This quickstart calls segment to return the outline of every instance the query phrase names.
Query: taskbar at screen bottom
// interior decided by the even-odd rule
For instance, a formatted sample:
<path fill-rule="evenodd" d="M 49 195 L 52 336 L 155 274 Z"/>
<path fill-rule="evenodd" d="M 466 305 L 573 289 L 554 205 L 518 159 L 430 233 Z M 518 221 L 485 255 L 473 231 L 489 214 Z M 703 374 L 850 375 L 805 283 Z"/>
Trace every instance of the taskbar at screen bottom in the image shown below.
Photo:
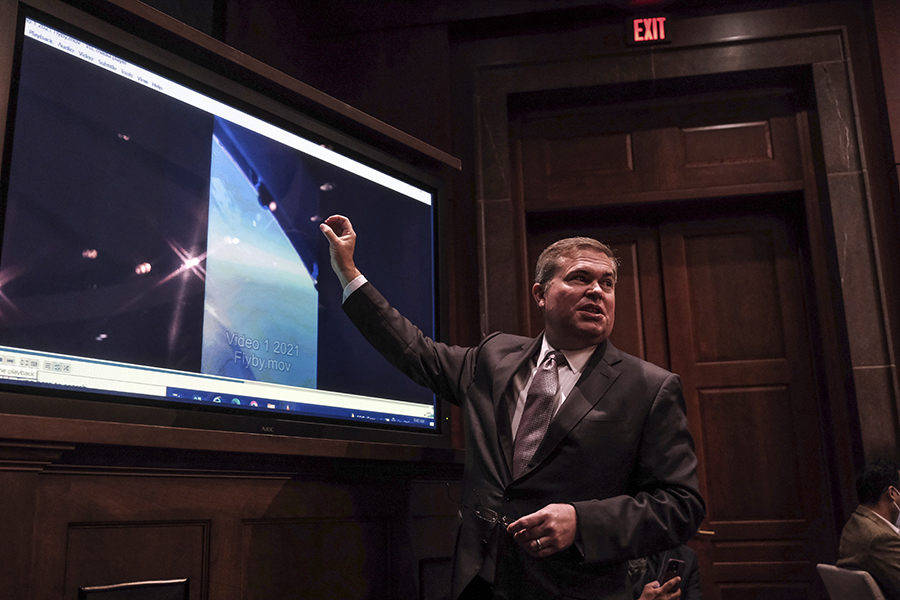
<path fill-rule="evenodd" d="M 219 405 L 270 413 L 274 412 L 283 415 L 293 415 L 383 424 L 391 426 L 412 427 L 435 431 L 436 423 L 434 416 L 421 416 L 383 413 L 350 408 L 316 405 L 297 402 L 214 393 L 206 391 L 169 387 L 166 394 L 168 398 L 186 403 L 206 405 Z"/>

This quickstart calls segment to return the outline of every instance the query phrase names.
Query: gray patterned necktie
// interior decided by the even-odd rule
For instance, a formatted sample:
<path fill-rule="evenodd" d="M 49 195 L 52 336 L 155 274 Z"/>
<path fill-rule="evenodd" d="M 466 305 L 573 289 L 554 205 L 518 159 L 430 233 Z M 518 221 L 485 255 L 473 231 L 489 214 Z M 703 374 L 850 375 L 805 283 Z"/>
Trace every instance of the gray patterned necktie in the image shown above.
<path fill-rule="evenodd" d="M 565 356 L 560 351 L 551 351 L 545 358 L 539 367 L 529 387 L 524 408 L 515 438 L 513 456 L 513 476 L 518 478 L 523 472 L 539 446 L 546 432 L 553 415 L 553 408 L 559 386 L 558 364 L 565 365 Z"/>

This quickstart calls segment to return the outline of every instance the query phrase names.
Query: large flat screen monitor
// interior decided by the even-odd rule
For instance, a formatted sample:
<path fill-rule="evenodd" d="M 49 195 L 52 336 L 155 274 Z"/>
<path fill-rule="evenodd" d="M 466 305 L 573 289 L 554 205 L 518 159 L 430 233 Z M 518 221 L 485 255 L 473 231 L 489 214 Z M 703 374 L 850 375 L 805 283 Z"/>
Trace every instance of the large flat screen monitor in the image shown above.
<path fill-rule="evenodd" d="M 393 369 L 365 343 L 341 311 L 341 288 L 329 265 L 328 246 L 317 226 L 335 212 L 349 216 L 359 232 L 358 265 L 417 327 L 436 336 L 436 177 L 320 122 L 286 103 L 276 116 L 253 102 L 254 92 L 233 96 L 205 80 L 193 78 L 200 68 L 178 69 L 185 59 L 168 64 L 141 51 L 148 44 L 125 30 L 110 36 L 108 23 L 94 31 L 22 4 L 19 9 L 2 174 L 2 249 L 0 253 L 0 388 L 44 404 L 91 402 L 93 419 L 107 411 L 112 420 L 120 404 L 170 409 L 174 425 L 236 429 L 261 433 L 333 436 L 418 443 L 443 440 L 441 407 L 431 392 L 415 385 Z"/>

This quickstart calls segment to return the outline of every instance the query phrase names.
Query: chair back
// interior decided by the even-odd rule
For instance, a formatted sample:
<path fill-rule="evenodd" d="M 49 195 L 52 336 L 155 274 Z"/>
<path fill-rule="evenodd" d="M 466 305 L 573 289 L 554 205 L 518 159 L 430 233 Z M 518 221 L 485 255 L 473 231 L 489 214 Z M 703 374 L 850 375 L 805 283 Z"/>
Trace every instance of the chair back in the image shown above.
<path fill-rule="evenodd" d="M 884 596 L 874 579 L 867 571 L 855 570 L 824 564 L 818 564 L 817 569 L 824 583 L 831 600 L 885 600 Z"/>
<path fill-rule="evenodd" d="M 78 600 L 189 600 L 189 583 L 187 578 L 183 579 L 160 581 L 148 581 L 125 583 L 103 586 L 79 587 Z"/>

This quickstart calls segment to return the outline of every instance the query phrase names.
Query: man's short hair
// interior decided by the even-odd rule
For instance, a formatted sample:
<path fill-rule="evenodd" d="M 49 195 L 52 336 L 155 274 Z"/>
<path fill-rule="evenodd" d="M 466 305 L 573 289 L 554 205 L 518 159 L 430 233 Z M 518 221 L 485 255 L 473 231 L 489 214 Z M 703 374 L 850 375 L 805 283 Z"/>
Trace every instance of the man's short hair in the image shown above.
<path fill-rule="evenodd" d="M 547 283 L 554 277 L 559 269 L 561 258 L 575 251 L 583 249 L 589 249 L 607 256 L 612 264 L 614 280 L 617 276 L 617 271 L 619 264 L 619 260 L 614 254 L 610 247 L 592 238 L 586 237 L 570 237 L 558 241 L 545 248 L 537 260 L 534 283 L 540 284 L 542 288 L 546 288 Z"/>
<path fill-rule="evenodd" d="M 861 504 L 873 504 L 877 503 L 886 490 L 892 486 L 900 490 L 900 472 L 897 465 L 891 461 L 884 459 L 878 459 L 869 463 L 857 477 L 856 483 L 858 498 Z"/>

